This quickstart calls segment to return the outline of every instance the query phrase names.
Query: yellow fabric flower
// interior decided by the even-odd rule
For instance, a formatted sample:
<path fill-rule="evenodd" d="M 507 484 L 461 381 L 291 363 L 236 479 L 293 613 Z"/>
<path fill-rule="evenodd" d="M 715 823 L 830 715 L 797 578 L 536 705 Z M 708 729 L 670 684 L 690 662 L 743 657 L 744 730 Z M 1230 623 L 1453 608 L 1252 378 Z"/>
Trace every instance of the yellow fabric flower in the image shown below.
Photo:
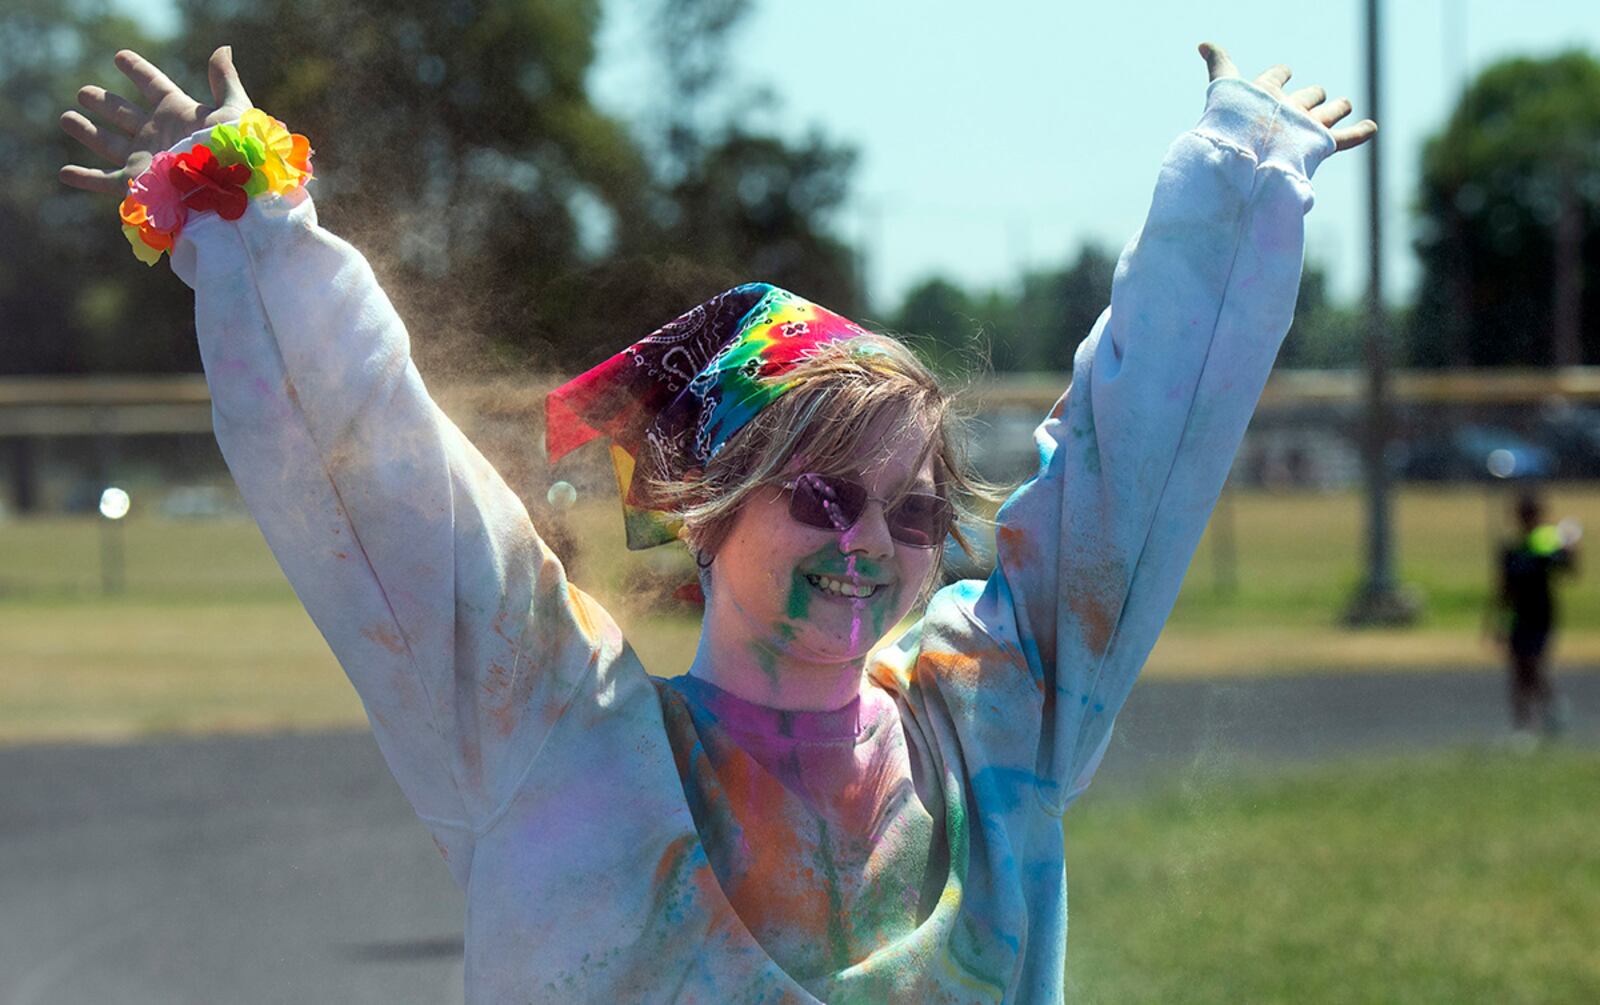
<path fill-rule="evenodd" d="M 265 176 L 269 190 L 276 194 L 285 194 L 303 185 L 312 175 L 309 158 L 311 151 L 308 140 L 302 135 L 290 133 L 284 124 L 259 110 L 252 108 L 241 116 L 238 129 L 242 136 L 258 140 L 265 152 L 265 159 L 257 169 Z"/>
<path fill-rule="evenodd" d="M 154 266 L 161 258 L 162 252 L 147 245 L 140 235 L 140 227 L 124 224 L 122 230 L 131 247 L 137 259 L 149 266 Z"/>

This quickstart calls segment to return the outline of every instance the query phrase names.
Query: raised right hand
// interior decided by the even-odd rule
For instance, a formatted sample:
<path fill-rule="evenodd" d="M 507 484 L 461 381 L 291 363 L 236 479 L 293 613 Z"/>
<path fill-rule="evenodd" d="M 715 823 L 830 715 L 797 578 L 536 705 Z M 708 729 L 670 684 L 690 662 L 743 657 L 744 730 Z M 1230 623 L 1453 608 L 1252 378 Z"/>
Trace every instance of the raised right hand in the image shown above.
<path fill-rule="evenodd" d="M 78 90 L 77 103 L 107 125 L 99 125 L 74 109 L 64 113 L 59 120 L 63 130 L 96 155 L 116 167 L 110 170 L 67 164 L 58 171 L 61 183 L 80 189 L 125 195 L 130 181 L 145 170 L 154 154 L 169 148 L 201 128 L 237 119 L 252 106 L 232 62 L 230 46 L 219 47 L 209 59 L 208 74 L 214 105 L 202 105 L 171 81 L 160 69 L 131 50 L 120 50 L 114 57 L 115 66 L 127 76 L 151 110 L 91 84 Z"/>

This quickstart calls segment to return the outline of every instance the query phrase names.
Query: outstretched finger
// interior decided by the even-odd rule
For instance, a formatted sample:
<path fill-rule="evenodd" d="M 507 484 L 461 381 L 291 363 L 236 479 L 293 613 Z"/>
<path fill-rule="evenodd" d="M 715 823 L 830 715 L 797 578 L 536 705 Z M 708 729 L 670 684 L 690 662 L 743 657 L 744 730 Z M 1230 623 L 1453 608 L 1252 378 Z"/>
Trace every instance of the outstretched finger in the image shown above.
<path fill-rule="evenodd" d="M 1204 42 L 1199 45 L 1199 52 L 1206 62 L 1210 81 L 1241 75 L 1224 49 L 1212 43 Z"/>
<path fill-rule="evenodd" d="M 1347 150 L 1365 143 L 1373 138 L 1377 131 L 1377 124 L 1369 119 L 1363 121 L 1352 127 L 1331 131 L 1336 144 L 1336 151 Z"/>
<path fill-rule="evenodd" d="M 231 46 L 222 46 L 215 50 L 210 58 L 208 69 L 208 76 L 215 107 L 251 107 L 251 102 L 240 80 L 232 59 Z"/>
<path fill-rule="evenodd" d="M 1317 109 L 1327 98 L 1325 89 L 1320 86 L 1310 86 L 1296 91 L 1288 96 L 1289 101 L 1298 107 L 1308 110 Z"/>
<path fill-rule="evenodd" d="M 127 186 L 125 170 L 107 171 L 75 165 L 66 165 L 59 170 L 58 179 L 68 186 L 88 191 L 126 195 Z"/>
<path fill-rule="evenodd" d="M 143 97 L 152 107 L 160 105 L 162 101 L 175 93 L 181 95 L 185 93 L 164 74 L 159 68 L 131 50 L 120 50 L 114 58 L 115 64 L 135 86 Z"/>
<path fill-rule="evenodd" d="M 78 91 L 77 98 L 79 105 L 94 116 L 108 122 L 130 136 L 136 134 L 142 126 L 148 114 L 126 99 L 114 93 L 93 85 L 86 85 Z"/>
<path fill-rule="evenodd" d="M 1322 124 L 1329 128 L 1352 113 L 1353 107 L 1348 98 L 1342 97 L 1309 110 L 1310 114 Z"/>
<path fill-rule="evenodd" d="M 91 151 L 113 164 L 122 165 L 131 151 L 131 142 L 122 134 L 109 130 L 102 129 L 77 111 L 69 110 L 60 116 L 60 125 L 65 132 Z"/>
<path fill-rule="evenodd" d="M 1285 64 L 1276 64 L 1266 70 L 1256 78 L 1256 83 L 1264 88 L 1281 90 L 1292 76 L 1292 70 Z"/>

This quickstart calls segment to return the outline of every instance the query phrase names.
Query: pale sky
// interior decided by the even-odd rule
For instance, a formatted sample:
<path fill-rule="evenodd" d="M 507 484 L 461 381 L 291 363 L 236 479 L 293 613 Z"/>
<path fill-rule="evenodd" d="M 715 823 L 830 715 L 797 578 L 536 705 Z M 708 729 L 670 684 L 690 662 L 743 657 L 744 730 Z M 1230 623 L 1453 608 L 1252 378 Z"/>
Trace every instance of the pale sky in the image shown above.
<path fill-rule="evenodd" d="M 750 83 L 770 85 L 783 99 L 783 127 L 798 134 L 815 125 L 861 149 L 852 207 L 839 220 L 843 235 L 865 244 L 875 311 L 887 311 L 913 282 L 936 272 L 975 285 L 1006 283 L 1023 267 L 1059 263 L 1087 237 L 1119 250 L 1143 219 L 1158 165 L 1171 138 L 1194 123 L 1202 106 L 1206 74 L 1194 46 L 1208 38 L 1226 47 L 1247 77 L 1278 61 L 1295 70 L 1291 88 L 1315 82 L 1354 100 L 1358 119 L 1370 111 L 1364 80 L 1364 0 L 1311 4 L 1242 0 L 1214 3 L 1144 0 L 1103 3 L 1052 0 L 756 0 L 757 8 L 741 31 L 739 70 Z M 1409 226 L 1422 141 L 1443 122 L 1466 76 L 1509 54 L 1543 55 L 1578 46 L 1600 56 L 1600 0 L 1385 0 L 1383 40 L 1387 296 L 1404 299 L 1416 281 Z M 1366 163 L 1361 151 L 1331 158 L 1316 173 L 1317 204 L 1308 221 L 1308 258 L 1328 266 L 1337 298 L 1359 297 L 1366 281 Z M 625 112 L 645 88 L 638 71 L 640 0 L 606 0 L 603 61 L 594 85 L 606 105 Z"/>

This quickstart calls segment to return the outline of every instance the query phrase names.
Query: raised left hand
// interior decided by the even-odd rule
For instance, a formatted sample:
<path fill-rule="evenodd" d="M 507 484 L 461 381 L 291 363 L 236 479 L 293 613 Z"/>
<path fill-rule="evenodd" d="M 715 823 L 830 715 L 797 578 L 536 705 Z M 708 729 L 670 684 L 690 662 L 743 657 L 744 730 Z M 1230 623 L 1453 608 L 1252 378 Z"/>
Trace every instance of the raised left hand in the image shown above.
<path fill-rule="evenodd" d="M 1303 110 L 1330 131 L 1336 145 L 1335 152 L 1354 148 L 1370 140 L 1377 133 L 1377 125 L 1372 119 L 1364 119 L 1353 126 L 1334 128 L 1336 124 L 1350 115 L 1353 109 L 1349 98 L 1341 97 L 1329 102 L 1325 89 L 1319 86 L 1309 86 L 1287 94 L 1283 88 L 1291 76 L 1291 68 L 1280 63 L 1263 71 L 1252 83 L 1283 101 Z M 1221 47 L 1211 43 L 1202 43 L 1198 48 L 1207 65 L 1211 81 L 1242 76 L 1228 55 Z"/>

